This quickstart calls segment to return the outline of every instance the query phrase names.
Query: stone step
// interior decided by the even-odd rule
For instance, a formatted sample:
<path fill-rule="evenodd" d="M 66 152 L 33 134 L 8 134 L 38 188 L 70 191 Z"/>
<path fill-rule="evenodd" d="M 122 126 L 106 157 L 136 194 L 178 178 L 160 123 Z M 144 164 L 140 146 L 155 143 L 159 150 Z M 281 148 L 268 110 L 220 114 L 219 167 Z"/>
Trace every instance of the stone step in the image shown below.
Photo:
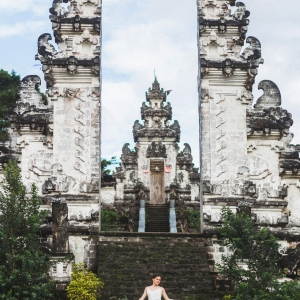
<path fill-rule="evenodd" d="M 207 252 L 202 238 L 193 238 L 183 237 L 179 234 L 158 234 L 149 234 L 149 237 L 133 238 L 131 239 L 127 237 L 123 239 L 112 237 L 109 243 L 109 238 L 105 241 L 99 243 L 98 248 L 98 275 L 105 283 L 101 299 L 108 300 L 123 298 L 126 296 L 130 300 L 136 300 L 140 299 L 145 287 L 151 285 L 151 275 L 158 272 L 162 277 L 162 286 L 166 289 L 168 296 L 172 299 L 182 299 L 188 296 L 196 300 L 213 300 L 213 281 L 211 277 Z M 146 229 L 159 228 L 146 226 Z"/>

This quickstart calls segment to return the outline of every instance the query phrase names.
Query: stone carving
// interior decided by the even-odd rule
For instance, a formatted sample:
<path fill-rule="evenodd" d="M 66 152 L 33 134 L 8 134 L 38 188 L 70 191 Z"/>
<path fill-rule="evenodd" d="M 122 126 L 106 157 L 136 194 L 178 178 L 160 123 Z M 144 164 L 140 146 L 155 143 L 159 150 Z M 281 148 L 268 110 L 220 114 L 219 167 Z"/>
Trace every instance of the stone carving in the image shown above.
<path fill-rule="evenodd" d="M 237 2 L 236 5 L 237 8 L 235 12 L 234 13 L 234 17 L 238 20 L 240 20 L 248 18 L 250 16 L 250 12 L 247 10 L 246 9 L 246 5 L 242 2 Z"/>
<path fill-rule="evenodd" d="M 51 58 L 57 53 L 54 47 L 54 46 L 49 43 L 49 40 L 52 40 L 52 38 L 51 34 L 47 33 L 43 34 L 38 38 L 38 53 L 36 56 L 36 60 L 41 60 L 42 64 L 44 62 L 48 62 L 48 58 Z"/>
<path fill-rule="evenodd" d="M 151 145 L 148 146 L 147 153 L 146 157 L 149 158 L 155 158 L 153 157 L 161 158 L 165 158 L 167 157 L 166 152 L 166 146 L 164 145 L 160 142 L 156 143 L 157 142 L 152 142 Z"/>
<path fill-rule="evenodd" d="M 54 192 L 69 192 L 69 190 L 72 190 L 76 183 L 74 178 L 63 174 L 63 169 L 61 164 L 57 163 L 56 163 L 51 166 L 51 174 L 52 176 L 48 179 L 46 180 L 42 187 L 42 193 L 44 194 L 48 194 Z"/>
<path fill-rule="evenodd" d="M 248 37 L 246 42 L 250 44 L 250 46 L 244 50 L 243 54 L 241 55 L 244 59 L 249 60 L 260 60 L 260 63 L 263 63 L 264 61 L 261 57 L 261 44 L 259 40 L 257 38 L 253 37 Z"/>
<path fill-rule="evenodd" d="M 203 182 L 203 193 L 207 194 L 218 195 L 222 195 L 222 186 L 219 184 L 211 184 L 209 181 L 205 180 Z"/>
<path fill-rule="evenodd" d="M 125 165 L 132 164 L 136 164 L 137 158 L 136 152 L 135 151 L 131 151 L 128 146 L 129 146 L 129 143 L 127 143 L 123 146 L 121 159 L 122 161 Z"/>
<path fill-rule="evenodd" d="M 243 101 L 242 102 L 242 104 L 248 104 L 246 105 L 252 104 L 253 99 L 253 95 L 250 91 L 246 90 L 242 90 L 244 91 L 238 91 L 237 96 L 237 100 Z"/>
<path fill-rule="evenodd" d="M 225 59 L 225 61 L 223 63 L 223 72 L 227 77 L 228 75 L 228 77 L 233 75 L 234 70 L 233 63 L 231 59 Z"/>
<path fill-rule="evenodd" d="M 285 110 L 280 107 L 275 108 L 271 107 L 262 111 L 258 111 L 254 110 L 246 112 L 248 117 L 247 121 L 247 125 L 249 129 L 248 134 L 252 134 L 255 132 L 263 132 L 263 134 L 270 134 L 274 130 L 278 130 L 281 135 L 286 135 L 289 133 L 289 129 L 293 124 L 292 115 Z"/>
<path fill-rule="evenodd" d="M 235 195 L 245 195 L 253 197 L 257 197 L 256 192 L 256 186 L 253 182 L 249 181 L 240 181 L 237 183 L 233 183 L 232 189 L 232 193 Z"/>
<path fill-rule="evenodd" d="M 191 172 L 193 169 L 193 165 L 194 167 L 193 160 L 191 152 L 191 148 L 189 144 L 185 143 L 184 146 L 185 146 L 184 150 L 177 155 L 177 164 L 179 165 L 180 169 L 188 168 Z"/>
<path fill-rule="evenodd" d="M 280 170 L 280 174 L 285 174 L 287 172 L 291 172 L 293 174 L 298 174 L 298 173 L 300 169 L 300 161 L 298 160 L 292 160 L 286 159 L 288 160 L 283 160 L 279 162 Z"/>
<path fill-rule="evenodd" d="M 261 110 L 277 107 L 281 105 L 281 94 L 279 89 L 275 83 L 269 80 L 264 80 L 259 83 L 258 88 L 259 89 L 263 89 L 264 93 L 257 101 L 255 105 L 255 110 Z"/>
<path fill-rule="evenodd" d="M 136 132 L 134 131 L 139 131 L 145 128 L 144 127 L 144 126 L 140 124 L 138 120 L 136 120 L 133 127 L 133 131 Z"/>
<path fill-rule="evenodd" d="M 80 44 L 86 41 L 87 42 L 91 43 L 89 44 L 97 45 L 99 41 L 98 42 L 98 38 L 97 38 L 91 34 L 90 33 L 88 29 L 86 29 L 82 34 L 75 39 L 75 43 L 78 44 Z"/>
<path fill-rule="evenodd" d="M 67 10 L 62 6 L 59 4 L 63 2 L 63 0 L 53 0 L 52 8 L 49 9 L 49 12 L 53 15 L 60 17 L 64 17 L 67 13 Z"/>
<path fill-rule="evenodd" d="M 53 245 L 53 252 L 56 253 L 68 253 L 69 251 L 69 243 L 68 220 L 68 207 L 66 202 L 64 198 L 60 198 L 59 200 L 56 200 L 56 198 L 53 198 L 52 205 L 52 213 L 53 223 L 52 227 Z M 64 201 L 61 201 L 61 199 L 64 199 Z"/>

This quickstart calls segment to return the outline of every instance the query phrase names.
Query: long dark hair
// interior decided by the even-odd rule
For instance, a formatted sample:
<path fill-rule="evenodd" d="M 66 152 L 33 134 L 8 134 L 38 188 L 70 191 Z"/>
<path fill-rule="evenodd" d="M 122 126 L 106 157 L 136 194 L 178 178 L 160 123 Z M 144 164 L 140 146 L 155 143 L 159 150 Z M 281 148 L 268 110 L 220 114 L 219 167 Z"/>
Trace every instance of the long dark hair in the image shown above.
<path fill-rule="evenodd" d="M 157 277 L 162 277 L 158 274 L 153 274 L 151 278 L 154 279 Z"/>

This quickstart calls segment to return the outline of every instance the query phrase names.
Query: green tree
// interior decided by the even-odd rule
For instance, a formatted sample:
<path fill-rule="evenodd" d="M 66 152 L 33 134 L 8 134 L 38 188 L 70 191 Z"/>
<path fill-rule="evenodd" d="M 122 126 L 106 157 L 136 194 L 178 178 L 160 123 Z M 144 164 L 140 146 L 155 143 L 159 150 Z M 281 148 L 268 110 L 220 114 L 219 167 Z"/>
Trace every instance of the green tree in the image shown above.
<path fill-rule="evenodd" d="M 224 240 L 223 245 L 228 247 L 234 254 L 227 256 L 223 255 L 221 265 L 217 265 L 221 272 L 235 283 L 237 296 L 233 299 L 242 300 L 285 300 L 300 299 L 300 287 L 297 281 L 286 283 L 279 283 L 277 279 L 285 277 L 282 270 L 277 266 L 278 258 L 278 250 L 280 246 L 273 235 L 268 233 L 265 229 L 257 230 L 254 223 L 249 216 L 242 214 L 234 215 L 230 209 L 224 207 L 222 211 L 222 217 L 224 221 L 224 227 L 218 228 Z M 242 263 L 246 268 L 239 267 Z"/>
<path fill-rule="evenodd" d="M 0 220 L 0 299 L 16 299 L 21 300 L 44 299 L 48 299 L 52 296 L 50 292 L 52 285 L 48 280 L 48 273 L 50 266 L 47 255 L 42 252 L 39 247 L 39 240 L 38 229 L 45 219 L 46 212 L 40 210 L 41 202 L 38 197 L 36 186 L 33 184 L 31 188 L 31 198 L 26 197 L 26 187 L 22 184 L 20 171 L 16 163 L 10 162 L 6 167 L 4 172 L 5 180 L 1 187 L 0 198 L 0 212 L 1 210 Z"/>
<path fill-rule="evenodd" d="M 104 231 L 117 231 L 118 229 L 118 223 L 117 225 L 118 220 L 118 216 L 116 212 L 109 210 L 102 210 L 101 213 L 101 230 Z"/>
<path fill-rule="evenodd" d="M 0 140 L 4 140 L 9 138 L 8 137 L 5 131 L 9 124 L 7 120 L 5 120 L 5 117 L 8 112 L 8 108 L 14 105 L 15 105 L 16 102 L 18 98 L 18 88 L 21 80 L 19 75 L 16 75 L 15 71 L 12 71 L 10 75 L 8 72 L 1 69 L 0 72 Z"/>
<path fill-rule="evenodd" d="M 0 71 L 0 140 L 7 140 L 8 136 L 6 133 L 6 128 L 10 126 L 8 121 L 5 118 L 7 114 L 10 107 L 14 106 L 18 98 L 18 90 L 21 80 L 20 75 L 16 75 L 14 69 L 10 74 L 2 69 Z M 47 105 L 47 98 L 44 93 L 41 92 L 38 83 L 35 88 L 42 96 L 42 98 Z"/>
<path fill-rule="evenodd" d="M 113 157 L 109 160 L 105 159 L 105 158 L 101 160 L 101 168 L 102 174 L 109 175 L 111 174 L 111 170 L 107 169 L 109 166 L 117 164 L 117 159 L 115 155 L 114 157 Z"/>
<path fill-rule="evenodd" d="M 71 281 L 67 289 L 68 298 L 72 300 L 95 300 L 100 298 L 99 290 L 104 287 L 104 283 L 99 280 L 93 273 L 84 268 L 84 264 L 80 263 L 74 265 L 73 272 L 71 276 Z"/>

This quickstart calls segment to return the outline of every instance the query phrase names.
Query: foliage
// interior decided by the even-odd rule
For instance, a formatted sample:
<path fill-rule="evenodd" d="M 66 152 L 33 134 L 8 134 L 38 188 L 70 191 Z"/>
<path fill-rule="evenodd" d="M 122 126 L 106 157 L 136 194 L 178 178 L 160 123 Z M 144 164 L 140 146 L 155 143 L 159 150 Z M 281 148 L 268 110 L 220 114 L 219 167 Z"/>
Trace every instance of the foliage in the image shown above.
<path fill-rule="evenodd" d="M 48 275 L 50 264 L 47 255 L 42 252 L 39 247 L 39 236 L 37 233 L 40 226 L 43 222 L 47 213 L 44 211 L 40 211 L 41 202 L 37 195 L 37 187 L 33 184 L 31 188 L 31 198 L 26 198 L 26 187 L 22 184 L 20 171 L 16 163 L 9 162 L 4 172 L 5 180 L 0 193 L 0 210 L 2 213 L 0 216 L 0 283 L 0 299 L 19 299 L 17 300 L 48 299 L 52 297 L 51 292 L 52 286 L 48 281 Z"/>
<path fill-rule="evenodd" d="M 20 75 L 16 75 L 14 69 L 10 74 L 2 69 L 0 71 L 0 140 L 6 140 L 9 138 L 6 132 L 6 128 L 10 126 L 8 121 L 6 120 L 6 116 L 8 112 L 9 107 L 14 106 L 18 98 L 18 91 L 21 80 Z M 35 88 L 41 94 L 45 104 L 48 104 L 46 95 L 41 92 L 38 83 Z"/>
<path fill-rule="evenodd" d="M 19 75 L 17 75 L 13 70 L 10 75 L 8 72 L 1 69 L 0 72 L 0 140 L 4 140 L 8 139 L 8 137 L 5 131 L 9 124 L 7 120 L 5 118 L 8 112 L 8 108 L 14 105 L 15 105 L 16 101 L 18 98 L 18 88 L 21 80 Z"/>
<path fill-rule="evenodd" d="M 118 229 L 117 223 L 118 219 L 118 216 L 116 212 L 108 210 L 102 210 L 101 213 L 101 230 L 104 231 L 117 231 Z"/>
<path fill-rule="evenodd" d="M 109 160 L 105 159 L 105 158 L 101 160 L 101 170 L 102 174 L 109 175 L 111 174 L 111 170 L 107 169 L 109 166 L 117 164 L 117 159 L 115 155 L 114 157 L 113 157 Z"/>
<path fill-rule="evenodd" d="M 100 298 L 99 290 L 105 285 L 96 276 L 94 273 L 90 272 L 84 268 L 84 264 L 80 263 L 74 265 L 73 272 L 71 276 L 71 282 L 67 288 L 68 298 L 72 300 L 95 300 Z"/>
<path fill-rule="evenodd" d="M 295 299 L 296 294 L 300 295 L 300 287 L 297 281 L 290 283 L 279 283 L 278 279 L 284 277 L 284 275 L 277 265 L 279 245 L 273 235 L 267 233 L 266 229 L 256 230 L 255 225 L 249 216 L 242 214 L 238 215 L 234 215 L 229 208 L 224 207 L 222 211 L 222 217 L 224 221 L 224 226 L 218 229 L 223 237 L 224 241 L 223 245 L 228 247 L 233 253 L 230 257 L 223 255 L 222 260 L 222 265 L 217 265 L 223 275 L 225 275 L 235 283 L 237 295 L 235 299 L 242 300 L 266 300 L 273 299 L 280 300 Z M 238 267 L 240 264 L 244 264 L 245 268 Z"/>
<path fill-rule="evenodd" d="M 200 214 L 200 210 L 191 210 L 187 209 L 186 211 L 185 209 L 185 214 L 187 218 L 188 223 L 196 227 L 198 232 L 200 232 L 200 219 L 201 221 Z"/>
<path fill-rule="evenodd" d="M 43 100 L 45 105 L 48 105 L 48 101 L 46 95 L 40 91 L 40 87 L 39 84 L 36 84 L 35 88 L 37 92 L 38 91 L 42 96 L 42 100 Z"/>

